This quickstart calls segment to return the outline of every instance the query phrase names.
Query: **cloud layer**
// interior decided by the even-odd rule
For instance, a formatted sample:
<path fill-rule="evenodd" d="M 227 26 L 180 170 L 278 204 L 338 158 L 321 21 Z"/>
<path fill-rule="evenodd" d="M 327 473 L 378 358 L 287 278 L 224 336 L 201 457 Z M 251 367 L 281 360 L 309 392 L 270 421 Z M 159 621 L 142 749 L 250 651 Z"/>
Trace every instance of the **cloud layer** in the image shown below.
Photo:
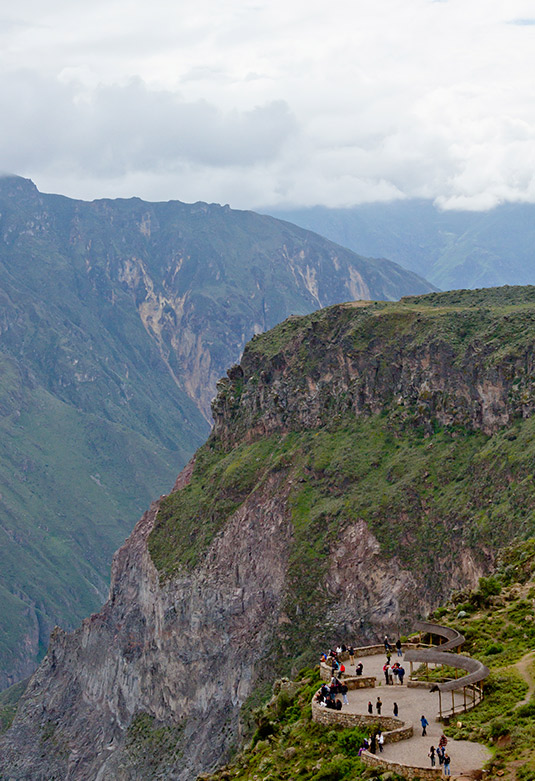
<path fill-rule="evenodd" d="M 0 18 L 0 170 L 30 176 L 41 189 L 83 198 L 138 195 L 144 198 L 218 201 L 251 208 L 277 204 L 338 206 L 408 196 L 429 197 L 449 208 L 488 208 L 502 201 L 535 201 L 535 32 L 531 4 L 522 0 L 446 0 L 404 0 L 350 1 L 283 0 L 199 0 L 196 4 L 158 0 L 146 5 L 124 0 L 49 1 L 21 0 L 11 14 Z"/>

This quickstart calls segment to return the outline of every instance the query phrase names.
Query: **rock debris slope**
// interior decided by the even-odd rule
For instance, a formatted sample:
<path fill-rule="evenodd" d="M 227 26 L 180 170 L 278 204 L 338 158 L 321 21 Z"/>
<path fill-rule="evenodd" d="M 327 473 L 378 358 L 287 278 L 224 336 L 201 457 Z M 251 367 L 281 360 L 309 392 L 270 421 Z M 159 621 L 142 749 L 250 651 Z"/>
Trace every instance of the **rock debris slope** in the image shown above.
<path fill-rule="evenodd" d="M 242 360 L 219 385 L 213 434 L 178 478 L 174 491 L 153 504 L 114 559 L 110 595 L 105 607 L 70 635 L 56 629 L 46 658 L 30 682 L 12 727 L 0 741 L 0 769 L 9 779 L 191 779 L 224 758 L 239 738 L 239 714 L 272 675 L 314 659 L 319 648 L 343 635 L 360 642 L 405 629 L 453 589 L 475 584 L 506 540 L 533 532 L 534 384 L 535 288 L 514 288 L 423 296 L 392 304 L 342 305 L 288 321 L 248 344 Z"/>

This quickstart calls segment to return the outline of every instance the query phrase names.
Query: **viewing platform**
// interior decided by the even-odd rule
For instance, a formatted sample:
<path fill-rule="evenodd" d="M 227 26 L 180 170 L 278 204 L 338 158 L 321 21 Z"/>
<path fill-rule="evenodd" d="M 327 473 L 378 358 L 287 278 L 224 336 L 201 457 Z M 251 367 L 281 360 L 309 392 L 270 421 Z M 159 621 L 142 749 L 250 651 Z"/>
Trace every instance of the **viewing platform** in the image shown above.
<path fill-rule="evenodd" d="M 442 776 L 442 767 L 432 768 L 428 754 L 432 744 L 436 748 L 443 731 L 442 722 L 452 715 L 462 718 L 460 714 L 477 704 L 483 696 L 482 682 L 488 674 L 488 669 L 478 661 L 444 649 L 458 649 L 464 641 L 462 635 L 449 628 L 422 623 L 415 627 L 429 634 L 429 627 L 433 627 L 432 634 L 445 640 L 439 647 L 411 642 L 402 644 L 403 656 L 398 658 L 395 647 L 392 651 L 391 665 L 398 660 L 406 671 L 404 683 L 387 684 L 383 669 L 386 660 L 384 644 L 355 649 L 354 664 L 349 665 L 349 653 L 339 655 L 347 670 L 341 680 L 348 686 L 348 703 L 339 711 L 312 702 L 312 719 L 323 724 L 336 724 L 373 731 L 379 727 L 384 737 L 383 751 L 375 754 L 364 751 L 361 759 L 368 764 L 401 773 L 408 778 L 432 779 Z M 451 758 L 451 776 L 480 770 L 492 755 L 485 746 L 474 742 L 448 739 L 447 750 Z M 454 680 L 443 682 L 410 681 L 410 660 L 431 666 L 444 665 L 466 671 L 466 675 Z M 331 667 L 323 662 L 319 667 L 322 679 L 331 680 Z M 422 736 L 421 716 L 427 719 L 426 735 Z M 363 665 L 362 676 L 356 676 L 356 665 L 360 661 Z M 382 702 L 381 713 L 377 713 L 377 697 Z M 447 709 L 443 700 L 446 692 L 448 699 Z M 396 703 L 398 716 L 394 716 L 394 703 Z M 370 701 L 372 705 L 372 715 L 368 711 Z"/>

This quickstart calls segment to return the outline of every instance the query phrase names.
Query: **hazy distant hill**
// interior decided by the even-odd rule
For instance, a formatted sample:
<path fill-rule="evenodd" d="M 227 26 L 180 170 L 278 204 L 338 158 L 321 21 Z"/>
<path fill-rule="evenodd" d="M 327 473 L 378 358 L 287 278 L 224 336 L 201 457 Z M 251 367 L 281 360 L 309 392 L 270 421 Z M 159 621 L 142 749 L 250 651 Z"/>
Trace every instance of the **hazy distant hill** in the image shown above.
<path fill-rule="evenodd" d="M 0 684 L 6 684 L 27 673 L 47 644 L 49 632 L 56 622 L 67 628 L 99 606 L 106 594 L 110 557 L 150 501 L 170 489 L 177 472 L 208 433 L 209 404 L 220 376 L 240 355 L 246 340 L 292 314 L 303 314 L 331 303 L 357 298 L 395 299 L 405 294 L 429 291 L 429 283 L 391 262 L 365 259 L 301 228 L 249 212 L 238 212 L 217 205 L 170 203 L 149 204 L 137 199 L 86 203 L 39 193 L 31 181 L 9 176 L 0 180 L 0 610 Z"/>
<path fill-rule="evenodd" d="M 387 257 L 418 273 L 422 274 L 441 289 L 468 288 L 535 283 L 535 204 L 505 204 L 487 212 L 438 211 L 430 201 L 414 199 L 383 204 L 368 204 L 346 209 L 330 209 L 319 207 L 297 210 L 271 211 L 274 216 L 291 221 L 365 255 Z"/>

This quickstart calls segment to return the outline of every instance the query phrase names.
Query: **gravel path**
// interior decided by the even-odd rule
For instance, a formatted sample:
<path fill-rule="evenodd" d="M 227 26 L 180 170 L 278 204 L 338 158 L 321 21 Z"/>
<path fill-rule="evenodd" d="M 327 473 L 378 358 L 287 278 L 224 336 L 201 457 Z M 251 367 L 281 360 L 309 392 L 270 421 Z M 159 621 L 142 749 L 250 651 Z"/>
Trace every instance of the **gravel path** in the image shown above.
<path fill-rule="evenodd" d="M 422 688 L 409 688 L 405 685 L 386 685 L 382 668 L 386 658 L 383 654 L 362 658 L 364 676 L 376 676 L 378 685 L 372 689 L 359 689 L 348 692 L 349 705 L 342 709 L 347 712 L 367 713 L 369 700 L 373 705 L 373 711 L 376 715 L 376 702 L 378 695 L 383 703 L 381 714 L 385 716 L 392 716 L 394 701 L 398 706 L 400 719 L 414 726 L 414 736 L 410 739 L 391 744 L 385 745 L 383 755 L 387 759 L 418 767 L 430 767 L 428 753 L 431 745 L 437 746 L 442 732 L 442 723 L 435 721 L 438 711 L 438 694 Z M 491 756 L 490 750 L 480 744 L 469 741 L 454 741 L 449 738 L 447 749 L 450 755 L 452 776 L 480 768 Z M 421 736 L 422 731 L 420 719 L 423 714 L 429 723 L 426 737 Z M 463 692 L 455 695 L 456 704 L 463 704 Z M 346 674 L 353 675 L 355 670 L 346 663 Z M 399 661 L 404 662 L 393 654 L 391 662 Z M 409 673 L 409 667 L 407 663 L 405 684 Z M 442 696 L 446 696 L 451 703 L 451 694 Z M 462 720 L 462 713 L 458 718 Z"/>
<path fill-rule="evenodd" d="M 523 677 L 528 685 L 528 690 L 523 700 L 514 707 L 517 708 L 529 702 L 535 689 L 535 681 L 534 681 L 530 670 L 531 664 L 535 656 L 535 652 L 531 651 L 523 657 L 514 665 Z"/>

